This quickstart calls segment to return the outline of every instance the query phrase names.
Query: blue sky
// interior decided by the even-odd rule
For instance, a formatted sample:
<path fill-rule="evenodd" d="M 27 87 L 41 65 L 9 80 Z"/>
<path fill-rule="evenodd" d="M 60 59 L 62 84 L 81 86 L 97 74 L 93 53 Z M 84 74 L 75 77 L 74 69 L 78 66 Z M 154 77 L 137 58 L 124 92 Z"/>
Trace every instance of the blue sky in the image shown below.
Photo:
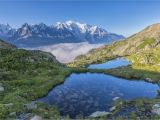
<path fill-rule="evenodd" d="M 63 21 L 69 20 L 78 21 L 83 23 L 87 23 L 101 27 L 102 27 L 111 32 L 122 34 L 126 36 L 128 36 L 138 31 L 151 24 L 160 22 L 160 1 L 144 1 L 144 0 L 140 2 L 132 0 L 130 1 L 125 0 L 117 1 L 118 0 L 112 1 L 101 1 L 95 0 L 91 2 L 92 1 L 79 1 L 81 0 L 73 1 L 67 1 L 69 0 L 61 1 L 42 1 L 44 0 L 38 1 L 31 0 L 29 1 L 23 1 L 25 2 L 19 1 L 7 1 L 9 2 L 1 1 L 0 4 L 0 23 L 9 23 L 11 26 L 16 27 L 20 27 L 24 22 L 28 22 L 30 24 L 34 24 L 38 23 L 43 22 L 49 25 L 54 24 L 58 21 L 65 22 Z"/>

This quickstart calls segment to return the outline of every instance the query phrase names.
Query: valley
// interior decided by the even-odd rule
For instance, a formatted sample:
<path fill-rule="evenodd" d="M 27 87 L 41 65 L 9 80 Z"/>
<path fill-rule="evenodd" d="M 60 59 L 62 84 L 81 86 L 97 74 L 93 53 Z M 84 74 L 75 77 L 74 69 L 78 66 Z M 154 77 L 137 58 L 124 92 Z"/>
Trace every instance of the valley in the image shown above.
<path fill-rule="evenodd" d="M 0 0 L 0 120 L 160 120 L 160 13 L 160 1 L 156 0 L 66 0 Z"/>
<path fill-rule="evenodd" d="M 50 53 L 38 50 L 29 50 L 19 49 L 15 46 L 0 40 L 0 96 L 0 118 L 5 119 L 29 119 L 37 115 L 44 119 L 68 119 L 72 118 L 81 119 L 133 119 L 137 118 L 142 119 L 159 119 L 159 106 L 160 99 L 159 99 L 160 61 L 159 34 L 160 24 L 155 24 L 148 27 L 136 34 L 123 40 L 114 42 L 91 50 L 87 54 L 78 56 L 75 60 L 69 63 L 63 64 L 58 61 L 55 56 Z"/>
<path fill-rule="evenodd" d="M 72 62 L 67 64 L 68 66 L 73 67 L 84 67 L 90 64 L 97 63 L 102 63 L 108 60 L 114 59 L 118 57 L 122 57 L 122 56 L 129 60 L 131 63 L 131 65 L 127 67 L 122 67 L 115 69 L 109 71 L 111 74 L 121 76 L 121 77 L 141 79 L 149 80 L 153 82 L 157 82 L 160 78 L 159 71 L 160 73 L 160 65 L 159 67 L 160 59 L 159 53 L 160 47 L 159 37 L 160 38 L 159 34 L 160 24 L 155 24 L 148 27 L 136 34 L 127 38 L 124 40 L 115 42 L 111 44 L 95 49 L 91 50 L 88 54 L 79 56 Z"/>
<path fill-rule="evenodd" d="M 34 47 L 29 48 L 25 48 L 23 49 L 32 50 L 39 50 L 52 53 L 56 58 L 56 59 L 62 63 L 65 63 L 63 64 L 67 63 L 72 62 L 77 56 L 86 54 L 86 53 L 92 49 L 97 48 L 104 45 L 105 44 L 91 44 L 87 42 L 81 42 L 79 43 L 63 43 L 50 45 L 46 46 Z"/>

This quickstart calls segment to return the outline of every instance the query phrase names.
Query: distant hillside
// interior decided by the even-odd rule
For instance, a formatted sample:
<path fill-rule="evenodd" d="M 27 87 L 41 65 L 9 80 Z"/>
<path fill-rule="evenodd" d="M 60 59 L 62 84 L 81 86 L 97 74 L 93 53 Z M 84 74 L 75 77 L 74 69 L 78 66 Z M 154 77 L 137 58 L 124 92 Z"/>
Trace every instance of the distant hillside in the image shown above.
<path fill-rule="evenodd" d="M 84 66 L 88 64 L 100 62 L 106 61 L 108 59 L 117 58 L 115 57 L 121 56 L 125 56 L 130 55 L 134 53 L 134 54 L 139 52 L 148 50 L 154 48 L 159 48 L 160 46 L 160 24 L 158 23 L 159 24 L 154 24 L 146 28 L 138 33 L 133 35 L 122 41 L 118 41 L 113 43 L 113 44 L 106 45 L 97 49 L 95 49 L 91 50 L 88 54 L 77 57 L 76 59 L 73 63 L 67 64 L 70 66 Z"/>
<path fill-rule="evenodd" d="M 0 39 L 0 48 L 15 48 L 17 47 L 4 41 Z"/>
<path fill-rule="evenodd" d="M 1 62 L 4 56 L 6 56 L 4 57 L 9 56 L 7 57 L 12 56 L 13 59 L 11 60 L 17 59 L 16 62 L 20 61 L 25 62 L 45 62 L 43 61 L 53 62 L 57 64 L 61 64 L 56 60 L 55 55 L 54 57 L 51 53 L 45 52 L 38 50 L 30 50 L 16 49 L 16 46 L 13 45 L 6 42 L 2 40 L 0 40 L 0 50 Z"/>

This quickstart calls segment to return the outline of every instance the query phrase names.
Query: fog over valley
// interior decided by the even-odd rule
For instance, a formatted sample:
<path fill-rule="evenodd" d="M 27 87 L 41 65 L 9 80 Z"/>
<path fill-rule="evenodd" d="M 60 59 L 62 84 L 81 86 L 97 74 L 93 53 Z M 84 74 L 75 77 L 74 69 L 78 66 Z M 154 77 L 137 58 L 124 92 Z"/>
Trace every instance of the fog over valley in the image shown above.
<path fill-rule="evenodd" d="M 80 55 L 85 54 L 90 50 L 94 48 L 97 48 L 103 45 L 104 44 L 90 44 L 87 42 L 83 42 L 79 43 L 64 43 L 56 44 L 45 46 L 30 48 L 26 48 L 24 49 L 37 50 L 41 50 L 43 51 L 52 53 L 55 57 L 56 55 L 57 60 L 61 62 L 62 63 L 67 63 L 73 61 L 76 57 Z"/>

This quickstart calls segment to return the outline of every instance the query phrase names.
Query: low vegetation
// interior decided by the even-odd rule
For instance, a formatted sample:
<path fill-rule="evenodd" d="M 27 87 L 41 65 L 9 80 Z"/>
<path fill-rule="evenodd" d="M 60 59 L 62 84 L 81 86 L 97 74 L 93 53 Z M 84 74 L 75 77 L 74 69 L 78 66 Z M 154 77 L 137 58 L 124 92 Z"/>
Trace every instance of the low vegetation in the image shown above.
<path fill-rule="evenodd" d="M 72 67 L 85 67 L 90 64 L 95 63 L 101 63 L 119 57 L 124 57 L 130 61 L 131 65 L 125 67 L 121 67 L 107 70 L 100 71 L 100 70 L 96 72 L 102 72 L 106 74 L 110 74 L 115 76 L 120 77 L 126 78 L 132 80 L 137 79 L 155 83 L 155 82 L 159 84 L 160 82 L 160 38 L 159 34 L 160 24 L 155 24 L 153 25 L 148 27 L 142 31 L 124 40 L 120 41 L 118 41 L 109 45 L 106 45 L 97 49 L 91 50 L 88 54 L 77 57 L 75 61 L 71 63 L 67 64 L 67 66 Z M 112 116 L 107 116 L 103 119 L 113 118 L 111 119 L 158 119 L 160 118 L 160 114 L 158 113 L 160 110 L 159 108 L 155 108 L 157 113 L 153 114 L 152 109 L 153 111 L 153 106 L 157 104 L 158 107 L 160 100 L 158 95 L 159 91 L 158 90 L 157 97 L 158 98 L 152 99 L 137 99 L 129 101 L 121 101 L 116 104 L 117 112 L 111 115 Z"/>
<path fill-rule="evenodd" d="M 83 67 L 93 63 L 105 62 L 104 61 L 119 57 L 120 56 L 129 56 L 133 54 L 140 53 L 138 52 L 149 50 L 153 48 L 159 48 L 160 46 L 160 34 L 159 32 L 160 28 L 160 24 L 154 24 L 150 26 L 149 26 L 143 30 L 129 37 L 124 40 L 115 42 L 108 45 L 105 45 L 99 48 L 91 50 L 88 54 L 84 55 L 82 55 L 76 58 L 75 61 L 72 62 L 68 64 L 67 65 L 71 67 Z"/>
<path fill-rule="evenodd" d="M 32 105 L 36 107 L 27 107 L 30 106 L 31 102 L 45 95 L 51 89 L 55 86 L 59 84 L 63 83 L 64 80 L 66 76 L 67 76 L 73 72 L 83 72 L 87 70 L 83 69 L 71 69 L 66 67 L 62 65 L 58 62 L 56 60 L 53 56 L 48 53 L 46 53 L 38 51 L 30 51 L 14 49 L 0 49 L 0 85 L 1 89 L 3 86 L 4 90 L 5 91 L 0 91 L 0 118 L 3 119 L 16 118 L 25 117 L 22 115 L 25 115 L 32 116 L 36 114 L 42 116 L 42 117 L 48 119 L 46 118 L 54 119 L 60 117 L 58 110 L 54 107 L 48 106 L 46 106 L 41 103 L 42 104 Z"/>
<path fill-rule="evenodd" d="M 2 87 L 4 87 L 4 91 L 0 93 L 0 108 L 1 106 L 0 113 L 0 118 L 6 119 L 19 117 L 22 113 L 42 113 L 44 117 L 48 117 L 50 114 L 51 116 L 50 112 L 53 112 L 52 117 L 59 115 L 56 109 L 48 109 L 50 108 L 42 109 L 27 109 L 26 105 L 24 104 L 29 104 L 31 101 L 43 96 L 44 95 L 50 90 L 53 86 L 63 82 L 64 78 L 71 72 L 66 68 L 65 68 L 58 63 L 59 62 L 55 63 L 52 58 L 37 51 L 37 52 L 28 51 L 24 50 L 1 49 L 0 52 L 1 59 L 0 62 L 0 82 Z M 43 114 L 46 112 L 46 115 Z"/>

